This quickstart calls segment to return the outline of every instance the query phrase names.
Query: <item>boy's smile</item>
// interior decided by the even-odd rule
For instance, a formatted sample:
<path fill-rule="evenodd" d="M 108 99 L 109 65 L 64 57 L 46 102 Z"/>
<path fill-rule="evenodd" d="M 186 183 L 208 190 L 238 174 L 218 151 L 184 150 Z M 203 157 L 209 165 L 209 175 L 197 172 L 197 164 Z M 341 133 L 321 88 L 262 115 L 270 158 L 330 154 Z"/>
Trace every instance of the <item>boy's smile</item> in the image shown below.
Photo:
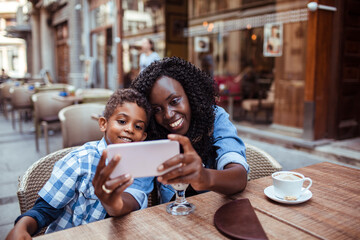
<path fill-rule="evenodd" d="M 118 106 L 108 120 L 103 117 L 99 119 L 99 125 L 101 131 L 105 132 L 105 139 L 107 144 L 124 143 L 142 141 L 147 137 L 145 130 L 147 122 L 147 116 L 145 110 L 137 105 L 138 104 L 130 102 L 126 102 Z"/>

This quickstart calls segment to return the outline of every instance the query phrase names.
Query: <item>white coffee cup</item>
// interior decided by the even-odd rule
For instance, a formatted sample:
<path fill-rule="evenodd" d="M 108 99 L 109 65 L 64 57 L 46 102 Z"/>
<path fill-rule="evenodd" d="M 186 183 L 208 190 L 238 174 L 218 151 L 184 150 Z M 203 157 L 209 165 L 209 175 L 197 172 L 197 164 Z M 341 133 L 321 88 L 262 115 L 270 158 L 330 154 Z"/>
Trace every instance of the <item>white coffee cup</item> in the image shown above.
<path fill-rule="evenodd" d="M 276 197 L 287 200 L 296 200 L 310 188 L 312 184 L 312 180 L 309 178 L 299 173 L 291 171 L 280 171 L 272 174 L 274 193 Z M 303 185 L 305 181 L 308 181 L 309 183 L 307 187 L 303 189 Z"/>

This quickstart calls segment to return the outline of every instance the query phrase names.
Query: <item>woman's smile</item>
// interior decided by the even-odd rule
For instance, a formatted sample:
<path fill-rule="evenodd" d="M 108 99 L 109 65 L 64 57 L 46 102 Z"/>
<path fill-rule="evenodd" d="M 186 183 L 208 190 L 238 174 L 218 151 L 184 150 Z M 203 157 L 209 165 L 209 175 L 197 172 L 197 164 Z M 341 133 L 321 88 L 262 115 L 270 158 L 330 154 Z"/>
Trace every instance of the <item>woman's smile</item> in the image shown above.
<path fill-rule="evenodd" d="M 179 119 L 174 122 L 169 124 L 171 128 L 176 129 L 176 128 L 180 128 L 184 122 L 184 120 L 185 119 L 181 118 Z"/>

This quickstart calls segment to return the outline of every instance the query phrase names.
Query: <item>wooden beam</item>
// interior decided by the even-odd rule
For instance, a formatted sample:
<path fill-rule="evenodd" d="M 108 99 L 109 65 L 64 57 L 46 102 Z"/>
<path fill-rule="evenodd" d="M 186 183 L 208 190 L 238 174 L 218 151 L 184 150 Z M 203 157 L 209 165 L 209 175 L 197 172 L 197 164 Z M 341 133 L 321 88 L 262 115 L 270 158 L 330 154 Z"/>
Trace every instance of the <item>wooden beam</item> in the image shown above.
<path fill-rule="evenodd" d="M 315 140 L 327 137 L 328 133 L 329 125 L 327 120 L 329 112 L 329 95 L 331 64 L 332 50 L 331 48 L 333 39 L 332 38 L 334 12 L 318 9 L 313 12 L 309 11 L 307 39 L 306 74 L 304 96 L 304 137 Z M 334 5 L 334 1 L 319 0 L 317 4 L 332 6 Z"/>

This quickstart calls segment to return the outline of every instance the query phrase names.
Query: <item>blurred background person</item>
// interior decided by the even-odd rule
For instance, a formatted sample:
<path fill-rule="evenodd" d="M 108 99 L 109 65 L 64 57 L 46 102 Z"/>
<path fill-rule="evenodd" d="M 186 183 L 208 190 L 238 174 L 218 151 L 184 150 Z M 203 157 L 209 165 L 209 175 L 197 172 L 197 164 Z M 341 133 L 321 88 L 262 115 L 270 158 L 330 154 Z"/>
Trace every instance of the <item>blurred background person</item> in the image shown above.
<path fill-rule="evenodd" d="M 154 46 L 154 42 L 150 39 L 148 38 L 144 38 L 142 41 L 142 52 L 140 56 L 140 72 L 153 62 L 160 59 L 159 55 L 155 52 Z"/>
<path fill-rule="evenodd" d="M 243 100 L 244 99 L 253 98 L 257 98 L 257 93 L 256 72 L 253 63 L 250 61 L 242 61 L 241 73 L 237 75 L 234 79 L 234 83 L 239 83 L 240 85 Z"/>
<path fill-rule="evenodd" d="M 9 77 L 6 73 L 4 68 L 2 68 L 1 71 L 0 79 L 0 83 L 6 82 L 9 78 Z"/>
<path fill-rule="evenodd" d="M 202 49 L 204 50 L 200 52 L 201 65 L 201 69 L 213 78 L 214 76 L 214 62 L 212 54 L 213 51 L 212 46 L 210 42 L 200 41 L 199 40 L 200 49 Z"/>

